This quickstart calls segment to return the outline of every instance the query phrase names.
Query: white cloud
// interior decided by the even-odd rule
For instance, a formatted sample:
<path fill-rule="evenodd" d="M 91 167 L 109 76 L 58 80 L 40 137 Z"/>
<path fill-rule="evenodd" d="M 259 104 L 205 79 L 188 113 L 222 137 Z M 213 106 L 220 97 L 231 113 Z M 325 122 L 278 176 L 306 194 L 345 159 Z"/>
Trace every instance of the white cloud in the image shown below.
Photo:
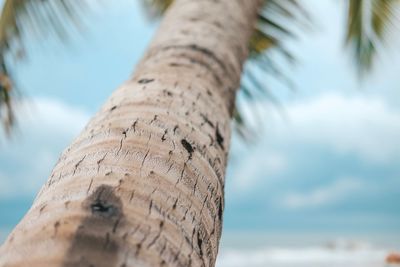
<path fill-rule="evenodd" d="M 13 135 L 11 140 L 7 140 L 4 135 L 0 134 L 1 147 L 0 154 L 0 199 L 25 195 L 32 196 L 40 187 L 43 184 L 62 150 L 71 142 L 73 137 L 77 135 L 87 122 L 89 118 L 89 114 L 81 109 L 70 106 L 56 99 L 40 98 L 36 98 L 28 100 L 22 100 L 18 105 L 16 109 L 18 112 L 18 123 L 17 132 Z"/>
<path fill-rule="evenodd" d="M 290 208 L 300 208 L 319 207 L 327 205 L 336 203 L 340 201 L 344 201 L 346 197 L 347 197 L 358 191 L 363 187 L 361 181 L 353 178 L 342 178 L 344 179 L 339 179 L 328 185 L 314 189 L 309 192 L 301 193 L 291 193 L 287 194 L 283 197 L 281 202 L 285 207 Z"/>
<path fill-rule="evenodd" d="M 33 98 L 35 99 L 22 101 L 18 110 L 19 120 L 20 124 L 23 129 L 31 129 L 36 132 L 52 131 L 51 132 L 57 131 L 65 133 L 66 135 L 75 134 L 85 125 L 89 117 L 88 113 L 79 108 L 71 106 L 57 99 L 43 98 Z"/>
<path fill-rule="evenodd" d="M 274 176 L 280 173 L 284 172 L 288 164 L 287 160 L 284 155 L 277 152 L 271 152 L 273 151 L 265 152 L 257 157 L 246 157 L 246 161 L 242 164 L 241 163 L 241 168 L 237 169 L 233 175 L 232 180 L 232 186 L 236 193 L 248 193 L 252 188 L 258 184 L 262 178 L 270 179 L 274 179 Z"/>
<path fill-rule="evenodd" d="M 398 163 L 400 155 L 400 111 L 389 106 L 382 99 L 372 99 L 363 95 L 354 96 L 352 97 L 329 93 L 316 96 L 312 98 L 286 104 L 284 108 L 288 120 L 284 120 L 281 116 L 274 117 L 272 112 L 266 113 L 270 116 L 264 120 L 265 132 L 261 138 L 262 143 L 254 148 L 246 149 L 233 142 L 234 152 L 238 152 L 231 162 L 234 165 L 231 172 L 232 188 L 237 192 L 248 193 L 261 183 L 265 185 L 272 181 L 277 181 L 277 177 L 281 178 L 290 178 L 284 173 L 299 173 L 295 170 L 304 159 L 311 163 L 316 154 L 312 154 L 316 148 L 321 149 L 326 154 L 335 154 L 337 159 L 345 156 L 362 161 L 367 164 L 373 164 L 378 167 L 392 166 Z M 267 105 L 263 102 L 251 103 L 251 108 L 261 109 Z M 332 168 L 340 169 L 342 163 L 332 162 Z M 250 105 L 246 105 L 244 114 L 249 114 Z M 254 117 L 250 117 L 250 123 L 255 123 Z M 302 177 L 300 172 L 296 177 Z"/>
<path fill-rule="evenodd" d="M 360 96 L 354 97 L 345 97 L 340 95 L 328 94 L 298 104 L 288 105 L 288 111 L 289 119 L 291 124 L 289 133 L 288 128 L 280 130 L 294 136 L 296 140 L 305 141 L 309 143 L 319 144 L 328 146 L 338 152 L 347 153 L 353 153 L 370 162 L 377 163 L 387 163 L 392 161 L 400 156 L 400 118 L 400 112 L 389 107 L 383 101 Z"/>

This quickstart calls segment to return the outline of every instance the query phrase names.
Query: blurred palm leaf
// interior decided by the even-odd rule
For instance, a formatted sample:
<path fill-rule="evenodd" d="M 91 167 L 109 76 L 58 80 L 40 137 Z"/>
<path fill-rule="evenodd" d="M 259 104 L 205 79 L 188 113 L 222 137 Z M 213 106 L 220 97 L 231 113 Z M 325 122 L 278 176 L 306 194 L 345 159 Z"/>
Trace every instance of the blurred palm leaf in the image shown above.
<path fill-rule="evenodd" d="M 163 14 L 174 1 L 175 0 L 142 0 L 146 8 L 146 11 L 151 11 L 153 16 L 159 16 Z"/>
<path fill-rule="evenodd" d="M 263 74 L 270 74 L 270 76 L 283 82 L 292 89 L 293 85 L 290 79 L 278 65 L 270 54 L 272 50 L 292 64 L 296 62 L 295 57 L 284 47 L 283 42 L 288 38 L 296 38 L 294 31 L 287 26 L 298 24 L 308 27 L 310 26 L 310 18 L 308 14 L 302 7 L 297 0 L 265 0 L 264 5 L 258 16 L 258 23 L 250 42 L 249 46 L 250 54 L 250 61 L 256 69 L 245 68 L 244 70 L 246 79 L 243 79 L 241 86 L 241 95 L 249 99 L 259 99 L 260 96 L 271 101 L 276 107 L 281 105 L 269 88 L 266 87 L 267 80 L 260 81 L 258 75 L 255 74 L 259 68 Z M 241 108 L 237 106 L 234 113 L 234 125 L 236 132 L 247 140 L 249 136 L 254 136 L 255 131 L 252 130 L 243 118 Z M 173 2 L 173 0 L 144 0 L 145 5 L 152 11 L 150 15 L 161 16 Z"/>
<path fill-rule="evenodd" d="M 5 0 L 0 20 L 0 92 L 0 116 L 7 130 L 13 121 L 12 102 L 11 97 L 15 91 L 11 85 L 11 73 L 8 61 L 10 57 L 18 60 L 23 57 L 27 41 L 26 34 L 31 33 L 41 37 L 46 36 L 50 32 L 60 38 L 65 38 L 68 32 L 68 24 L 75 23 L 84 3 L 82 0 Z M 270 0 L 265 2 L 265 6 L 260 14 L 258 27 L 250 43 L 251 58 L 258 62 L 264 71 L 273 73 L 275 77 L 288 81 L 289 80 L 271 60 L 266 52 L 274 47 L 291 62 L 294 62 L 294 57 L 282 46 L 282 39 L 296 36 L 285 26 L 287 22 L 294 19 L 298 19 L 300 13 L 306 14 L 296 0 Z M 174 0 L 143 0 L 145 4 L 153 10 L 155 15 L 161 15 L 172 4 Z M 255 92 L 262 93 L 265 88 L 259 88 L 264 84 L 256 80 L 255 75 L 249 86 L 242 85 L 243 91 L 250 97 L 254 96 Z M 241 120 L 237 120 L 238 125 L 242 125 Z M 266 90 L 263 95 L 270 95 Z"/>
<path fill-rule="evenodd" d="M 14 121 L 14 115 L 12 107 L 13 98 L 15 95 L 15 82 L 12 78 L 12 63 L 25 58 L 26 51 L 26 47 L 29 43 L 30 38 L 34 37 L 39 38 L 48 37 L 52 35 L 61 39 L 65 39 L 68 35 L 71 24 L 76 28 L 81 24 L 79 18 L 85 6 L 85 0 L 5 0 L 3 3 L 0 20 L 0 119 L 8 132 Z"/>
<path fill-rule="evenodd" d="M 245 68 L 245 74 L 241 87 L 241 95 L 249 99 L 258 99 L 263 96 L 276 106 L 280 106 L 279 100 L 275 97 L 273 92 L 267 86 L 269 80 L 260 78 L 260 73 L 270 78 L 279 80 L 290 88 L 294 88 L 293 82 L 285 71 L 277 62 L 276 57 L 283 57 L 291 65 L 296 64 L 296 59 L 284 45 L 284 40 L 297 38 L 295 33 L 292 29 L 295 24 L 307 29 L 311 28 L 312 22 L 308 13 L 302 6 L 299 0 L 266 0 L 258 18 L 258 24 L 250 43 L 250 65 L 256 68 Z M 388 34 L 390 29 L 397 25 L 395 11 L 399 6 L 400 0 L 348 0 L 348 22 L 346 43 L 351 46 L 359 73 L 361 74 L 371 69 L 374 57 L 378 52 L 378 46 Z M 241 115 L 240 107 L 237 106 L 234 118 L 236 131 L 243 136 L 248 136 L 250 129 Z M 162 14 L 174 0 L 145 0 L 150 4 L 158 8 L 158 14 Z"/>
<path fill-rule="evenodd" d="M 77 21 L 82 14 L 82 8 L 85 4 L 85 0 L 5 0 L 0 20 L 0 117 L 7 129 L 13 122 L 12 97 L 15 92 L 13 88 L 9 60 L 11 59 L 18 60 L 23 58 L 28 33 L 33 33 L 41 37 L 51 34 L 55 35 L 59 38 L 65 38 L 68 33 L 68 23 L 78 25 Z M 270 83 L 256 74 L 261 73 L 285 83 L 290 88 L 294 88 L 291 80 L 276 60 L 277 55 L 283 58 L 290 64 L 295 64 L 296 60 L 290 51 L 285 48 L 284 41 L 290 38 L 297 38 L 293 26 L 305 26 L 308 30 L 312 24 L 310 17 L 298 0 L 266 0 L 259 15 L 257 27 L 250 43 L 250 63 L 254 68 L 245 69 L 247 79 L 243 79 L 241 90 L 243 96 L 252 99 L 263 96 L 279 106 L 279 101 L 275 98 L 273 93 L 265 85 Z M 347 43 L 352 45 L 359 71 L 368 70 L 371 66 L 373 56 L 376 52 L 376 42 L 383 38 L 394 18 L 393 9 L 398 0 L 349 0 Z M 142 0 L 153 11 L 153 15 L 161 15 L 172 4 L 174 0 Z M 240 119 L 240 110 L 237 110 L 235 118 L 237 127 L 244 131 L 244 120 Z"/>
<path fill-rule="evenodd" d="M 352 49 L 359 74 L 362 74 L 371 69 L 374 61 L 373 60 L 378 51 L 378 47 L 385 39 L 389 30 L 394 26 L 397 25 L 396 9 L 399 8 L 400 1 L 396 0 L 349 0 L 348 5 L 348 12 L 347 31 L 346 42 Z"/>
<path fill-rule="evenodd" d="M 245 69 L 245 77 L 242 81 L 241 88 L 242 95 L 250 100 L 254 100 L 262 98 L 267 100 L 276 107 L 281 108 L 279 100 L 268 86 L 272 78 L 279 81 L 289 88 L 294 88 L 293 82 L 283 68 L 277 63 L 277 59 L 283 59 L 290 65 L 296 64 L 296 58 L 289 50 L 285 48 L 284 42 L 297 37 L 293 26 L 303 26 L 303 28 L 310 29 L 312 25 L 311 19 L 308 13 L 303 9 L 298 0 L 266 0 L 262 9 L 258 17 L 258 23 L 250 43 L 250 63 Z M 236 114 L 234 122 L 235 129 L 246 141 L 248 136 L 253 136 L 256 131 L 243 120 L 241 114 L 240 106 L 237 106 Z M 260 116 L 253 114 L 255 118 Z M 254 108 L 254 113 L 258 112 Z M 258 74 L 262 74 L 262 78 Z"/>

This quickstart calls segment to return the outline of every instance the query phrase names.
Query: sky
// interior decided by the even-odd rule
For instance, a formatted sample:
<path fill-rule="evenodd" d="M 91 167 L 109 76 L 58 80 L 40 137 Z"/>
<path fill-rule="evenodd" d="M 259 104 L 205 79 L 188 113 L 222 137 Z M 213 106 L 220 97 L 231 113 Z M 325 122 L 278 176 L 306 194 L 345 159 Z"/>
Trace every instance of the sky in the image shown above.
<path fill-rule="evenodd" d="M 302 0 L 314 19 L 315 26 L 312 31 L 300 32 L 297 39 L 287 41 L 286 45 L 300 60 L 295 68 L 283 65 L 295 83 L 295 90 L 291 91 L 268 76 L 264 79 L 282 104 L 282 110 L 261 98 L 250 103 L 240 102 L 250 123 L 257 123 L 258 138 L 250 146 L 234 134 L 226 182 L 226 206 L 224 218 L 225 232 L 266 232 L 287 233 L 322 232 L 394 234 L 400 237 L 400 136 L 400 89 L 399 80 L 400 52 L 394 48 L 399 45 L 400 38 L 394 36 L 377 61 L 376 66 L 363 82 L 358 81 L 350 53 L 343 46 L 345 19 L 343 1 Z M 19 118 L 16 134 L 9 140 L 0 132 L 0 241 L 4 238 L 29 208 L 37 192 L 45 181 L 61 152 L 80 131 L 113 90 L 130 76 L 156 29 L 157 23 L 148 19 L 138 1 L 122 0 L 94 8 L 84 20 L 85 30 L 68 42 L 31 40 L 28 51 L 28 60 L 17 64 L 14 71 L 23 95 L 17 109 Z M 249 109 L 258 109 L 260 118 L 256 119 Z"/>

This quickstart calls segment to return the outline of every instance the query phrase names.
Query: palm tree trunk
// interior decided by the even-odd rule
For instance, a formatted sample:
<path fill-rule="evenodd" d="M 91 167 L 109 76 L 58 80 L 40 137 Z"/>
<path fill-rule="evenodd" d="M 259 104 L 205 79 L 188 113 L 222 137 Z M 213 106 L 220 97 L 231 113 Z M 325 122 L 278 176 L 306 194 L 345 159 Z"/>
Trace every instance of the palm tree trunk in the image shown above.
<path fill-rule="evenodd" d="M 247 48 L 261 0 L 177 0 L 167 13 L 155 38 L 132 78 L 118 89 L 114 93 L 70 147 L 63 152 L 50 177 L 37 196 L 30 210 L 10 235 L 0 250 L 0 266 L 28 266 L 32 267 L 65 266 L 214 266 L 221 232 L 224 197 L 224 178 L 230 139 L 230 120 L 234 104 L 235 92 L 239 85 L 242 65 L 247 56 Z"/>

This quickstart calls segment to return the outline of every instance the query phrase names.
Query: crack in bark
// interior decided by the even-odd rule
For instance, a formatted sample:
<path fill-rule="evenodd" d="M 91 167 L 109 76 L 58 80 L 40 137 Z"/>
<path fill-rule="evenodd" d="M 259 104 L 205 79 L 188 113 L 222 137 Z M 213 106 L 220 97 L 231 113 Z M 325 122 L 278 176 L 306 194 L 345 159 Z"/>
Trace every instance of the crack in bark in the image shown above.
<path fill-rule="evenodd" d="M 103 157 L 97 161 L 98 168 L 97 169 L 97 173 L 99 173 L 100 168 L 100 164 L 104 161 L 108 153 L 108 150 Z"/>
<path fill-rule="evenodd" d="M 93 178 L 91 178 L 91 180 L 87 190 L 87 194 L 89 194 L 93 181 Z"/>
<path fill-rule="evenodd" d="M 189 155 L 188 159 L 190 159 L 188 160 L 192 159 L 192 155 L 194 151 L 194 149 L 192 145 L 185 139 L 182 139 L 181 142 L 182 146 L 185 148 Z"/>
<path fill-rule="evenodd" d="M 214 62 L 227 74 L 228 72 L 225 64 L 214 52 L 209 49 L 208 48 L 199 46 L 195 44 L 191 44 L 187 45 L 174 45 L 166 46 L 161 48 L 161 51 L 172 50 L 176 49 L 189 50 L 197 52 L 201 54 L 210 59 Z"/>
<path fill-rule="evenodd" d="M 163 143 L 166 139 L 165 136 L 167 135 L 168 131 L 168 130 L 167 128 L 164 132 L 164 133 L 161 138 L 161 139 Z"/>
<path fill-rule="evenodd" d="M 140 84 L 147 84 L 152 82 L 156 79 L 150 79 L 145 78 L 141 79 L 137 82 Z"/>
<path fill-rule="evenodd" d="M 224 149 L 224 143 L 223 145 L 224 139 L 219 130 L 219 128 L 217 124 L 215 135 L 216 135 L 216 140 L 218 144 L 221 148 L 223 151 Z"/>
<path fill-rule="evenodd" d="M 135 134 L 136 130 L 136 126 L 138 122 L 139 119 L 136 119 L 134 123 L 131 125 L 133 126 L 131 126 Z"/>
<path fill-rule="evenodd" d="M 161 221 L 159 225 L 159 230 L 157 234 L 153 240 L 148 244 L 147 249 L 151 248 L 159 238 L 161 235 L 164 224 L 164 221 Z"/>
<path fill-rule="evenodd" d="M 214 124 L 211 122 L 205 114 L 200 113 L 200 116 L 203 118 L 204 122 L 208 124 L 211 128 L 215 128 Z"/>
<path fill-rule="evenodd" d="M 75 175 L 75 174 L 77 170 L 77 169 L 82 162 L 83 162 L 86 157 L 86 154 L 84 157 L 75 164 L 73 174 L 71 175 Z"/>
<path fill-rule="evenodd" d="M 150 149 L 148 149 L 143 159 L 140 167 L 140 171 L 139 171 L 141 178 L 142 176 L 142 169 L 144 165 L 146 159 L 150 151 Z"/>
<path fill-rule="evenodd" d="M 124 130 L 122 133 L 123 137 L 120 139 L 120 143 L 117 153 L 116 151 L 116 155 L 119 155 L 120 151 L 122 150 L 123 142 L 127 137 L 127 132 L 129 129 L 128 130 Z"/>
<path fill-rule="evenodd" d="M 171 163 L 166 173 L 167 175 L 173 166 L 174 164 L 174 163 Z"/>

